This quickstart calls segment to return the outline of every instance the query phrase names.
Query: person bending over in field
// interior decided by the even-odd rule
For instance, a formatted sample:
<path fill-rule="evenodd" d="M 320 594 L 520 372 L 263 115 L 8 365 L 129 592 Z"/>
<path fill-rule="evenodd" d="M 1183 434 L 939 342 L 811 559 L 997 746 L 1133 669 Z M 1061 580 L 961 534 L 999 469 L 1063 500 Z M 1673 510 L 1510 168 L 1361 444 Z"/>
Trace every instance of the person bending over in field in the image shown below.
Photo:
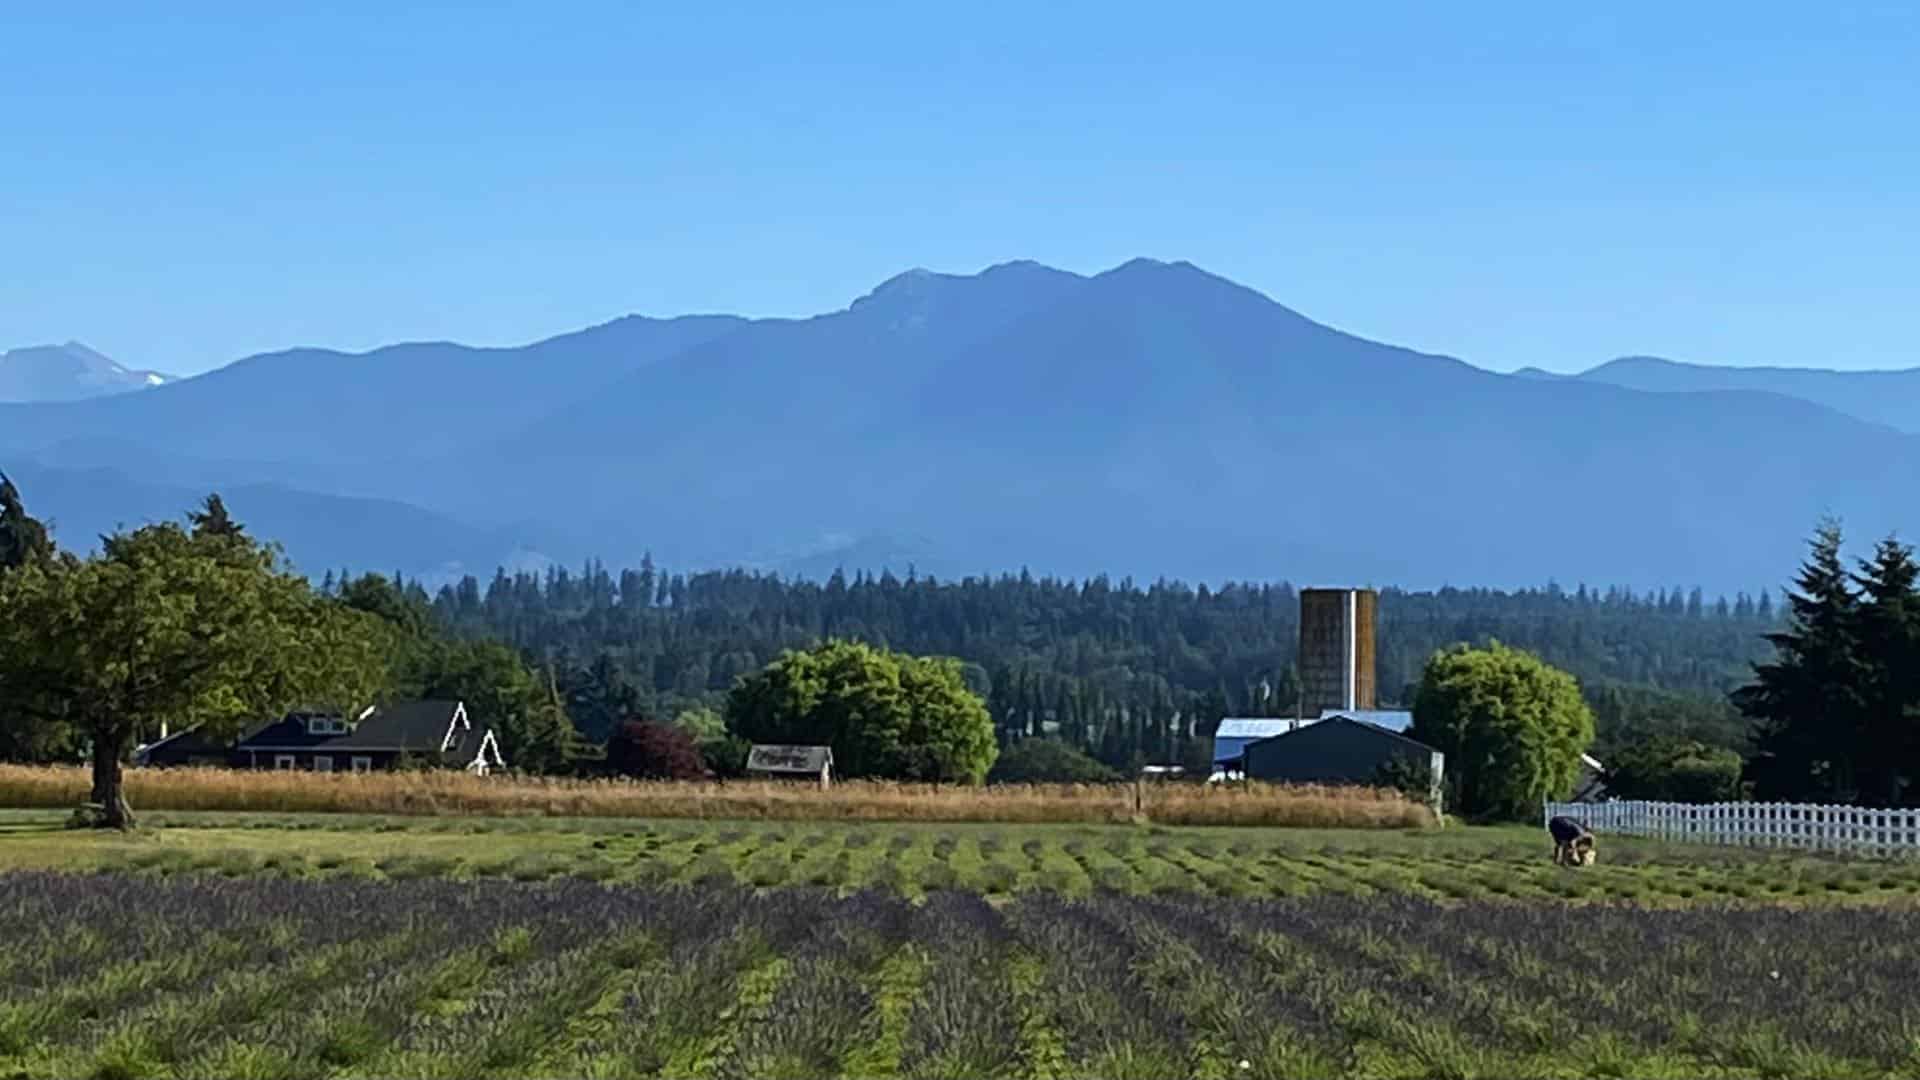
<path fill-rule="evenodd" d="M 1556 816 L 1549 821 L 1548 830 L 1554 841 L 1554 861 L 1556 865 L 1579 866 L 1591 866 L 1595 858 L 1595 837 L 1580 821 L 1564 816 Z"/>

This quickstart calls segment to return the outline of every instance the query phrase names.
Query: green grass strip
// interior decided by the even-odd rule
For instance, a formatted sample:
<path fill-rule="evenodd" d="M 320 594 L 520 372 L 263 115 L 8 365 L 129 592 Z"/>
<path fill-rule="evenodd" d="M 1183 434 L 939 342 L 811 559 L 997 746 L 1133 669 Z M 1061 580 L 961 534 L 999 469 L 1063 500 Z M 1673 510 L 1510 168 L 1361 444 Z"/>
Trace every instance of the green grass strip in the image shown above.
<path fill-rule="evenodd" d="M 1016 1076 L 1021 1080 L 1059 1080 L 1071 1075 L 1064 1038 L 1053 1022 L 1046 1000 L 1048 996 L 1048 973 L 1044 961 L 1030 954 L 1023 953 L 1014 956 L 1009 969 L 1013 1001 L 1018 1023 L 1019 1067 Z"/>
<path fill-rule="evenodd" d="M 642 983 L 662 977 L 667 954 L 659 935 L 645 932 L 617 945 L 597 966 L 604 969 L 599 995 L 569 1019 L 527 1067 L 528 1075 L 584 1076 L 598 1055 L 598 1046 L 620 1025 L 625 1001 Z"/>
<path fill-rule="evenodd" d="M 704 1037 L 686 1044 L 668 1060 L 661 1074 L 668 1077 L 685 1077 L 694 1080 L 719 1075 L 733 1051 L 735 1036 L 741 1028 L 764 1020 L 776 993 L 790 970 L 790 961 L 778 955 L 769 957 L 742 973 L 738 979 L 735 999 L 716 1017 Z"/>
<path fill-rule="evenodd" d="M 893 951 L 877 970 L 874 979 L 874 1006 L 871 1020 L 872 1034 L 844 1058 L 841 1075 L 860 1078 L 890 1077 L 898 1074 L 906 1047 L 905 1042 L 914 1005 L 932 962 L 928 953 L 918 945 L 907 944 Z"/>

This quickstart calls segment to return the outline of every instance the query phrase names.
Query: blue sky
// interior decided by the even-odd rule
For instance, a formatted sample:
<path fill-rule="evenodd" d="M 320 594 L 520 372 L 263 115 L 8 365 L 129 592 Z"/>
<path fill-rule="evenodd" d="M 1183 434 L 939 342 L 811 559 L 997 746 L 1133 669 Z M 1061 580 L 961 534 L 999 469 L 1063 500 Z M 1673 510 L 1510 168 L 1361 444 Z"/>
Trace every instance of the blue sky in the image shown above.
<path fill-rule="evenodd" d="M 1090 273 L 1138 255 L 1195 261 L 1336 327 L 1493 366 L 1575 370 L 1629 352 L 1716 363 L 1881 367 L 1920 365 L 1912 331 L 1920 250 L 1920 18 L 1897 5 L 1184 4 L 597 4 L 347 4 L 285 16 L 260 3 L 5 7 L 0 31 L 0 346 L 79 338 L 129 363 L 191 373 L 259 351 L 302 344 L 358 349 L 407 338 L 514 344 L 629 313 L 806 314 L 838 308 L 905 267 L 967 272 L 1019 257 Z"/>

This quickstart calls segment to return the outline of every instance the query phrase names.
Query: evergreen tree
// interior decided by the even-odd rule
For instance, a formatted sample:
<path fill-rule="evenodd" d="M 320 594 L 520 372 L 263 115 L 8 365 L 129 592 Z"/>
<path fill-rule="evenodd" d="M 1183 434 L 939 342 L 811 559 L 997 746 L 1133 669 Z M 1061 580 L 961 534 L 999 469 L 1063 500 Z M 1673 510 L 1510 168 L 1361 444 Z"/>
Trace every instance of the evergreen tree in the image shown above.
<path fill-rule="evenodd" d="M 197 538 L 208 537 L 231 539 L 245 537 L 243 527 L 231 519 L 222 499 L 216 492 L 207 496 L 199 510 L 188 512 L 187 517 L 192 527 L 192 535 Z"/>
<path fill-rule="evenodd" d="M 650 550 L 643 556 L 636 580 L 635 602 L 642 607 L 653 603 L 657 572 Z"/>
<path fill-rule="evenodd" d="M 1911 549 L 1890 538 L 1877 545 L 1873 559 L 1863 563 L 1854 580 L 1860 589 L 1861 605 L 1858 614 L 1857 645 L 1864 676 L 1860 687 L 1864 699 L 1859 728 L 1853 735 L 1860 800 L 1870 805 L 1897 806 L 1907 803 L 1920 791 L 1908 792 L 1913 782 L 1916 720 L 1920 715 L 1920 592 L 1915 592 L 1920 573 Z"/>
<path fill-rule="evenodd" d="M 1733 702 L 1753 723 L 1753 755 L 1748 769 L 1757 798 L 1776 800 L 1818 799 L 1844 803 L 1855 797 L 1854 750 L 1864 705 L 1860 691 L 1863 681 L 1857 639 L 1859 602 L 1841 558 L 1842 534 L 1837 521 L 1823 521 L 1810 542 L 1810 553 L 1789 596 L 1788 627 L 1764 636 L 1777 652 L 1773 661 L 1754 665 L 1754 681 L 1734 693 Z"/>
<path fill-rule="evenodd" d="M 608 653 L 602 652 L 578 680 L 569 680 L 567 697 L 569 704 L 568 713 L 583 736 L 594 743 L 606 740 L 620 723 L 642 711 L 642 698 L 637 688 L 629 683 L 623 671 L 617 667 Z"/>
<path fill-rule="evenodd" d="M 0 472 L 0 573 L 29 564 L 46 564 L 52 560 L 55 549 L 45 526 L 26 512 L 19 491 L 11 479 Z"/>

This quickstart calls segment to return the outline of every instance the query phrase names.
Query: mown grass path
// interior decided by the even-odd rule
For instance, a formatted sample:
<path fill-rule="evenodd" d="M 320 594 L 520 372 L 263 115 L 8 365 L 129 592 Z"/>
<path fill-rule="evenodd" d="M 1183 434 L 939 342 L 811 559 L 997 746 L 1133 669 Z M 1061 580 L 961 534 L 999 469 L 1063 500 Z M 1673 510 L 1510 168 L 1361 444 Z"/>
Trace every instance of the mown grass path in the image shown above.
<path fill-rule="evenodd" d="M 148 829 L 127 837 L 17 828 L 0 834 L 0 869 L 101 869 L 284 878 L 586 880 L 623 884 L 738 884 L 758 888 L 880 889 L 914 899 L 934 891 L 959 889 L 1001 900 L 1033 890 L 1082 897 L 1108 892 L 1238 898 L 1416 895 L 1443 901 L 1503 899 L 1529 903 L 1627 903 L 1664 906 L 1734 903 L 1840 906 L 1920 903 L 1920 860 L 1888 861 L 1603 838 L 1601 863 L 1578 870 L 1552 866 L 1541 830 L 1521 827 L 1396 831 L 1110 826 L 1017 826 L 651 821 L 533 818 L 389 818 L 346 815 L 155 814 Z M 28 813 L 0 811 L 0 820 L 40 821 Z M 0 957 L 0 975 L 15 960 Z"/>

